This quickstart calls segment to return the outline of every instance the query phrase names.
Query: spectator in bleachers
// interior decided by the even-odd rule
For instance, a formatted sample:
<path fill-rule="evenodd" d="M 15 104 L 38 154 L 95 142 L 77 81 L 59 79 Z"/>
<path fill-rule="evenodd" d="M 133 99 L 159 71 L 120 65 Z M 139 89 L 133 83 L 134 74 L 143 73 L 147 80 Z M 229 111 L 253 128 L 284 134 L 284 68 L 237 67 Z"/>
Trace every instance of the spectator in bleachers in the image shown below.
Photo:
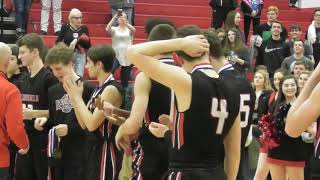
<path fill-rule="evenodd" d="M 256 169 L 258 161 L 260 145 L 259 144 L 259 139 L 260 131 L 258 127 L 258 121 L 260 117 L 261 101 L 269 97 L 272 91 L 272 87 L 270 81 L 269 76 L 266 70 L 261 69 L 257 71 L 254 73 L 253 86 L 255 90 L 256 97 L 254 110 L 253 117 L 252 133 L 253 137 L 251 144 L 249 146 L 249 169 L 250 171 L 254 171 Z"/>
<path fill-rule="evenodd" d="M 58 36 L 61 30 L 61 8 L 62 0 L 41 0 L 42 7 L 41 12 L 41 29 L 40 34 L 43 35 L 47 35 L 49 21 L 50 7 L 52 3 L 53 15 L 54 31 L 56 36 Z"/>
<path fill-rule="evenodd" d="M 250 64 L 250 56 L 248 48 L 245 46 L 241 40 L 240 33 L 236 28 L 232 28 L 227 31 L 227 38 L 225 39 L 224 52 L 226 57 L 228 57 L 229 62 L 233 64 L 235 69 L 240 73 L 242 77 L 245 77 L 246 71 L 249 68 Z"/>
<path fill-rule="evenodd" d="M 218 28 L 216 31 L 217 36 L 218 36 L 222 43 L 223 42 L 224 42 L 226 34 L 226 32 L 224 28 Z"/>
<path fill-rule="evenodd" d="M 290 51 L 287 44 L 282 40 L 280 34 L 282 31 L 282 23 L 278 21 L 273 21 L 271 25 L 271 33 L 272 33 L 271 37 L 267 40 L 263 41 L 262 45 L 258 48 L 258 53 L 256 61 L 256 65 L 263 65 L 267 66 L 268 72 L 270 77 L 272 78 L 276 69 L 280 68 L 283 61 L 285 57 L 289 56 L 290 52 Z"/>
<path fill-rule="evenodd" d="M 132 46 L 133 36 L 135 32 L 135 28 L 132 25 L 128 23 L 126 14 L 122 12 L 121 14 L 116 14 L 107 25 L 106 30 L 106 31 L 110 33 L 112 38 L 112 46 L 116 54 L 116 60 L 114 61 L 113 72 L 119 67 L 120 64 L 121 68 L 121 82 L 123 87 L 125 88 L 128 86 L 128 82 L 130 79 L 130 77 L 132 66 L 128 59 L 127 58 L 127 49 L 131 44 Z M 112 25 L 116 19 L 117 19 L 119 26 L 112 26 Z"/>
<path fill-rule="evenodd" d="M 232 12 L 229 12 L 226 18 L 224 25 L 224 29 L 227 31 L 231 28 L 237 28 L 240 33 L 242 42 L 245 42 L 245 38 L 243 33 L 240 29 L 241 14 L 239 12 L 235 11 L 230 11 Z"/>
<path fill-rule="evenodd" d="M 312 72 L 308 71 L 303 71 L 302 73 L 301 71 L 298 81 L 298 86 L 300 91 L 302 90 L 307 81 L 310 76 L 311 76 Z"/>
<path fill-rule="evenodd" d="M 19 39 L 25 35 L 27 30 L 27 26 L 29 15 L 29 13 L 31 5 L 31 0 L 14 0 L 14 4 L 16 13 L 15 19 L 16 25 L 16 35 L 17 39 Z"/>
<path fill-rule="evenodd" d="M 274 6 L 269 6 L 267 9 L 267 22 L 258 26 L 255 30 L 256 30 L 254 34 L 256 34 L 260 35 L 263 39 L 264 40 L 268 40 L 272 35 L 271 30 L 271 26 L 273 21 L 277 21 L 278 16 L 279 12 L 279 11 L 278 7 Z M 285 41 L 288 37 L 288 33 L 285 27 L 282 24 L 282 28 L 281 37 L 282 41 Z"/>
<path fill-rule="evenodd" d="M 296 62 L 293 67 L 293 74 L 297 81 L 299 78 L 301 73 L 307 70 L 307 65 L 302 61 L 298 61 L 300 62 Z"/>
<path fill-rule="evenodd" d="M 244 16 L 244 29 L 245 41 L 247 45 L 250 29 L 250 25 L 252 20 L 253 25 L 253 29 L 254 31 L 256 27 L 259 26 L 260 22 L 261 13 L 263 6 L 263 0 L 242 0 L 241 3 L 241 11 L 243 12 Z"/>
<path fill-rule="evenodd" d="M 290 48 L 291 56 L 294 52 L 294 48 L 293 47 L 294 41 L 299 40 L 301 40 L 301 36 L 302 32 L 300 25 L 296 24 L 292 24 L 290 28 L 290 33 L 289 31 L 290 37 L 290 41 L 289 39 L 288 44 Z M 309 41 L 307 40 L 305 40 L 304 43 L 304 56 L 310 59 L 314 64 L 313 50 Z"/>
<path fill-rule="evenodd" d="M 210 3 L 209 3 L 212 9 L 212 16 L 211 27 L 217 29 L 221 27 L 222 27 L 223 23 L 224 23 L 228 13 L 231 11 L 235 10 L 237 6 L 237 0 L 210 0 Z"/>
<path fill-rule="evenodd" d="M 70 11 L 68 18 L 69 22 L 69 23 L 62 26 L 61 31 L 56 41 L 56 43 L 61 42 L 63 42 L 71 48 L 74 49 L 74 69 L 77 75 L 81 76 L 82 77 L 84 72 L 84 68 L 86 61 L 86 52 L 90 47 L 91 46 L 88 27 L 82 24 L 82 14 L 80 10 L 75 8 Z"/>
<path fill-rule="evenodd" d="M 112 17 L 114 17 L 119 9 L 120 9 L 127 15 L 127 19 L 129 23 L 129 24 L 133 24 L 134 17 L 134 0 L 109 0 L 109 4 L 111 8 Z M 115 20 L 113 25 L 118 25 L 118 22 L 116 21 Z"/>
<path fill-rule="evenodd" d="M 294 64 L 297 62 L 302 62 L 307 65 L 307 70 L 312 71 L 314 70 L 314 64 L 311 60 L 304 56 L 304 45 L 302 40 L 297 40 L 293 42 L 293 47 L 294 51 L 293 55 L 290 56 L 285 58 L 282 63 L 281 67 L 284 69 L 289 71 L 292 72 L 294 71 Z"/>
<path fill-rule="evenodd" d="M 273 77 L 274 91 L 271 92 L 273 93 L 267 93 L 262 96 L 260 96 L 261 98 L 259 103 L 259 107 L 258 118 L 259 119 L 270 111 L 270 109 L 275 102 L 278 96 L 279 86 L 279 84 L 283 77 L 289 73 L 283 69 L 280 68 L 275 71 L 275 73 Z M 264 180 L 268 177 L 269 180 L 268 174 L 270 170 L 269 166 L 267 162 L 267 157 L 268 153 L 266 148 L 261 146 L 260 145 L 260 149 L 258 162 L 254 178 L 254 180 Z"/>
<path fill-rule="evenodd" d="M 307 40 L 312 44 L 313 49 L 313 53 L 315 64 L 315 66 L 317 66 L 320 60 L 320 9 L 316 9 L 314 13 L 314 19 L 311 24 L 308 28 L 306 35 Z"/>

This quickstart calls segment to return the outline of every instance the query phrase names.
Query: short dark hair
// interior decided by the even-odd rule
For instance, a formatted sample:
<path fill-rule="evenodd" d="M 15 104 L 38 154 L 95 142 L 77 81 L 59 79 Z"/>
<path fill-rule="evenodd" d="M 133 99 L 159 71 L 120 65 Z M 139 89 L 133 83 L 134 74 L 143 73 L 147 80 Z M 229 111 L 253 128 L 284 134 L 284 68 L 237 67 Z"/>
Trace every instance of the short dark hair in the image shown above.
<path fill-rule="evenodd" d="M 208 31 L 204 31 L 204 35 L 208 42 L 210 46 L 209 50 L 210 52 L 210 56 L 211 56 L 216 59 L 218 59 L 223 56 L 224 56 L 223 48 L 220 40 L 216 33 L 210 30 L 206 30 Z"/>
<path fill-rule="evenodd" d="M 161 18 L 150 18 L 152 19 L 148 19 L 145 24 L 144 27 L 145 33 L 147 33 L 149 35 L 152 29 L 156 26 L 160 24 L 166 24 L 170 25 L 175 29 L 177 29 L 175 24 L 169 20 Z"/>
<path fill-rule="evenodd" d="M 19 47 L 17 45 L 13 44 L 14 45 L 9 45 L 10 49 L 11 49 L 13 57 L 14 56 L 16 56 L 18 66 L 19 65 L 23 64 L 22 63 L 20 59 L 18 58 L 19 54 Z"/>
<path fill-rule="evenodd" d="M 46 58 L 46 63 L 49 65 L 62 63 L 63 65 L 67 65 L 72 62 L 73 58 L 73 50 L 67 46 L 63 43 L 59 43 L 56 45 L 48 51 Z"/>
<path fill-rule="evenodd" d="M 16 44 L 20 47 L 25 46 L 31 51 L 34 49 L 38 49 L 40 58 L 42 58 L 44 49 L 44 45 L 45 47 L 43 40 L 38 34 L 34 33 L 24 35 L 21 39 L 18 40 Z"/>
<path fill-rule="evenodd" d="M 277 20 L 275 20 L 271 22 L 271 27 L 272 27 L 274 23 L 280 24 L 281 28 L 282 29 L 283 29 L 283 25 L 281 21 Z"/>
<path fill-rule="evenodd" d="M 91 60 L 94 64 L 95 64 L 100 61 L 103 65 L 103 68 L 105 72 L 111 72 L 113 64 L 115 57 L 115 53 L 113 49 L 110 45 L 97 45 L 92 47 L 88 50 L 87 55 Z"/>
<path fill-rule="evenodd" d="M 192 35 L 201 35 L 203 34 L 198 26 L 194 25 L 186 25 L 182 27 L 177 30 L 177 35 L 180 39 L 181 38 Z M 192 57 L 186 54 L 185 52 L 181 51 L 177 51 L 176 54 L 181 57 L 187 61 L 192 61 L 197 58 L 199 57 Z"/>
<path fill-rule="evenodd" d="M 295 30 L 297 30 L 301 31 L 301 26 L 298 24 L 292 24 L 290 28 L 290 31 Z"/>
<path fill-rule="evenodd" d="M 268 70 L 266 66 L 264 65 L 257 65 L 255 68 L 255 72 L 259 71 L 260 70 L 267 71 Z"/>
<path fill-rule="evenodd" d="M 307 64 L 303 61 L 296 61 L 294 65 L 294 67 L 298 65 L 304 65 L 305 69 L 307 69 Z"/>
<path fill-rule="evenodd" d="M 165 40 L 176 38 L 177 33 L 175 28 L 168 24 L 159 24 L 154 27 L 149 34 L 148 39 L 148 41 Z"/>
<path fill-rule="evenodd" d="M 314 16 L 319 10 L 320 12 L 320 8 L 316 8 L 314 11 L 314 15 L 313 13 Z"/>

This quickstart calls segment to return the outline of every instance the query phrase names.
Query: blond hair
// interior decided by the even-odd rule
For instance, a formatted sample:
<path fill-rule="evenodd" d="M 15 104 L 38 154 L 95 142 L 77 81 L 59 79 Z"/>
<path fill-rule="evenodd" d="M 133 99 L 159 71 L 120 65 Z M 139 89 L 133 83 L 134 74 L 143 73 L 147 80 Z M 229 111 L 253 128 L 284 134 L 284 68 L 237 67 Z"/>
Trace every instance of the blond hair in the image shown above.
<path fill-rule="evenodd" d="M 261 70 L 259 70 L 255 72 L 254 77 L 257 73 L 261 74 L 264 78 L 264 90 L 272 90 L 271 81 L 270 83 L 269 74 L 267 71 Z M 253 83 L 254 89 L 255 87 Z"/>

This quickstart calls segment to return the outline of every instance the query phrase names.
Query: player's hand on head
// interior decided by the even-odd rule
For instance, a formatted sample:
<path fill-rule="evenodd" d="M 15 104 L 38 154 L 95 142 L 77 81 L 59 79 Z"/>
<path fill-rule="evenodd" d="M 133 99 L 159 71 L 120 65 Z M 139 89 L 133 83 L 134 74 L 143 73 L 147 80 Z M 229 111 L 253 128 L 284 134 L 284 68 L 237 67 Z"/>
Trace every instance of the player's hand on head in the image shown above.
<path fill-rule="evenodd" d="M 65 124 L 60 124 L 56 126 L 55 127 L 55 134 L 60 137 L 63 137 L 67 135 L 68 133 L 68 126 Z"/>
<path fill-rule="evenodd" d="M 38 130 L 38 131 L 42 131 L 44 129 L 43 126 L 47 121 L 48 119 L 46 117 L 42 117 L 40 118 L 36 118 L 34 121 L 34 128 Z"/>
<path fill-rule="evenodd" d="M 159 124 L 160 123 L 167 126 L 171 131 L 173 127 L 173 122 L 169 115 L 165 114 L 161 114 L 163 115 L 160 115 L 158 119 L 159 120 Z"/>
<path fill-rule="evenodd" d="M 183 39 L 183 51 L 187 54 L 192 57 L 199 57 L 204 53 L 209 52 L 209 48 L 210 46 L 208 42 L 203 35 L 190 35 L 192 36 L 188 36 L 184 38 Z"/>
<path fill-rule="evenodd" d="M 169 128 L 165 125 L 159 123 L 151 122 L 149 126 L 149 131 L 155 136 L 159 138 L 163 138 L 165 134 L 165 132 L 169 130 Z"/>

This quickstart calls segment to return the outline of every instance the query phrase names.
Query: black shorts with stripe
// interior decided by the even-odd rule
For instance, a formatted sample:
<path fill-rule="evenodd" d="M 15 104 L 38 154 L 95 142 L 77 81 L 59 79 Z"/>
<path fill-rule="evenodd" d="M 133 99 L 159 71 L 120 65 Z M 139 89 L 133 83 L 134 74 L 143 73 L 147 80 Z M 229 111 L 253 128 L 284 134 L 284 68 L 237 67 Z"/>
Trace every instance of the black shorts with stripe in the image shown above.
<path fill-rule="evenodd" d="M 122 154 L 117 148 L 115 144 L 115 143 L 107 141 L 88 141 L 87 144 L 86 150 L 87 152 L 86 157 L 85 174 L 86 180 L 117 180 L 118 178 L 121 167 L 122 159 Z"/>
<path fill-rule="evenodd" d="M 132 167 L 133 171 L 132 180 L 142 180 L 140 179 L 149 180 L 160 180 L 163 175 L 168 169 L 168 146 L 165 142 L 163 138 L 161 139 L 155 137 L 151 135 L 144 135 L 137 140 L 134 144 L 133 159 Z"/>
<path fill-rule="evenodd" d="M 219 166 L 215 169 L 203 169 L 199 168 L 181 169 L 168 169 L 170 170 L 166 172 L 162 179 L 163 180 L 211 180 L 215 179 L 220 180 L 227 180 L 227 177 L 223 168 Z"/>

